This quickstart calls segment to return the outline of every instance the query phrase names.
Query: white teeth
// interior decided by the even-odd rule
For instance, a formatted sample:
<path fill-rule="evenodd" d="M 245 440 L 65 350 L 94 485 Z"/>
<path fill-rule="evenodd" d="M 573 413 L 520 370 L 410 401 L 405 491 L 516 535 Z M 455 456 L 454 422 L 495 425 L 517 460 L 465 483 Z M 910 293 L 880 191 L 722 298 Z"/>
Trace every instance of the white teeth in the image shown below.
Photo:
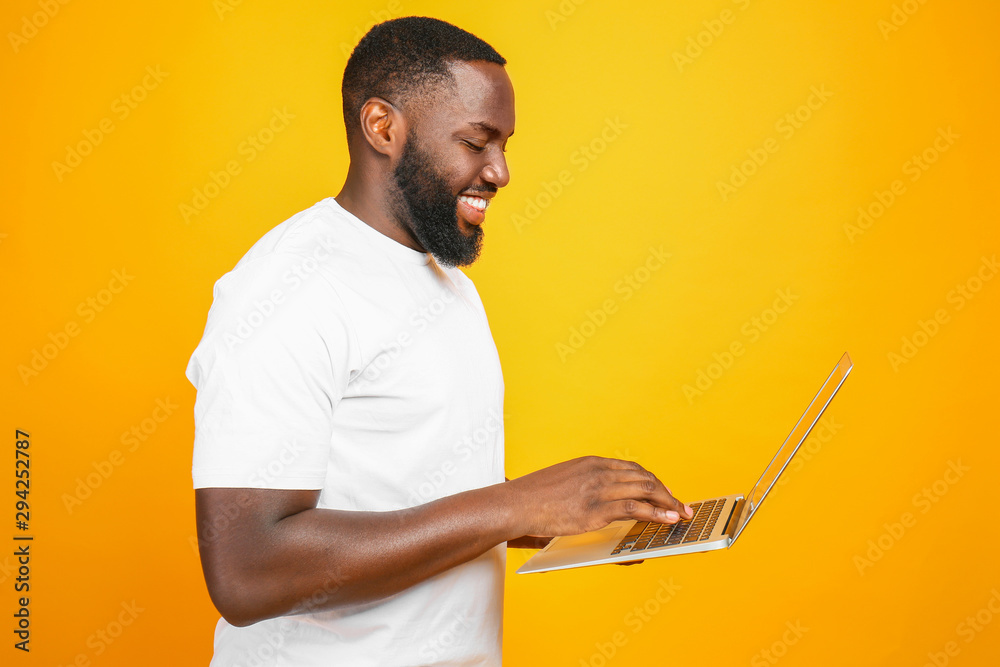
<path fill-rule="evenodd" d="M 478 197 L 473 197 L 462 195 L 457 198 L 480 211 L 484 211 L 490 205 L 490 200 Z"/>

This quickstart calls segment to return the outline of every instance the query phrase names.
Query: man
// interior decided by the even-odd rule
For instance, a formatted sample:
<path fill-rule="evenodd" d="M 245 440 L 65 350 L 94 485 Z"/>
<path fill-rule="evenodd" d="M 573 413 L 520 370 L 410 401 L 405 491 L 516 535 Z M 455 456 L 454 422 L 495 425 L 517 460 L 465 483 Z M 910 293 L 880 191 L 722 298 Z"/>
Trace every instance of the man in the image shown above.
<path fill-rule="evenodd" d="M 343 190 L 278 225 L 259 240 L 233 269 L 218 281 L 203 338 L 186 372 L 198 390 L 193 470 L 202 565 L 211 598 L 222 615 L 216 629 L 214 665 L 491 665 L 500 663 L 503 582 L 506 546 L 542 546 L 550 536 L 576 534 L 627 518 L 673 523 L 691 514 L 656 477 L 635 463 L 594 457 L 577 458 L 505 483 L 503 468 L 503 381 L 498 357 L 481 301 L 471 281 L 457 267 L 473 263 L 482 248 L 484 210 L 510 179 L 503 151 L 514 130 L 513 90 L 501 56 L 485 42 L 447 22 L 409 16 L 375 26 L 356 46 L 344 71 L 343 102 L 351 162 Z"/>

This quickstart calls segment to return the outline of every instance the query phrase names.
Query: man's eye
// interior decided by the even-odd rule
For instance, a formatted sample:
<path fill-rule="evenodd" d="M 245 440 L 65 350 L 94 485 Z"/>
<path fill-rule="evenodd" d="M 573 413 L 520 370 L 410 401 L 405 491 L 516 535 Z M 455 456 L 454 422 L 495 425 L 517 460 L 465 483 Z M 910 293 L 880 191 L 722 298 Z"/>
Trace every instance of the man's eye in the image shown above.
<path fill-rule="evenodd" d="M 479 146 L 469 141 L 463 141 L 465 144 L 475 151 L 478 152 L 485 150 L 485 146 Z"/>

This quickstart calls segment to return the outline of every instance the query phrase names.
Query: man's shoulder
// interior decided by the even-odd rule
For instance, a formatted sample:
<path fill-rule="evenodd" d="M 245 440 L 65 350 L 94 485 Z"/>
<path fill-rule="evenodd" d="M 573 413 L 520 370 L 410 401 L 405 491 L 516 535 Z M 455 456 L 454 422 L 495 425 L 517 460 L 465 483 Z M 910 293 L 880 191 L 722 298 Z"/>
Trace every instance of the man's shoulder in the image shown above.
<path fill-rule="evenodd" d="M 308 264 L 315 261 L 326 261 L 337 255 L 350 255 L 357 246 L 354 230 L 344 217 L 341 210 L 331 203 L 332 198 L 326 198 L 280 222 L 263 235 L 247 252 L 237 264 L 235 268 L 269 257 L 296 257 Z"/>

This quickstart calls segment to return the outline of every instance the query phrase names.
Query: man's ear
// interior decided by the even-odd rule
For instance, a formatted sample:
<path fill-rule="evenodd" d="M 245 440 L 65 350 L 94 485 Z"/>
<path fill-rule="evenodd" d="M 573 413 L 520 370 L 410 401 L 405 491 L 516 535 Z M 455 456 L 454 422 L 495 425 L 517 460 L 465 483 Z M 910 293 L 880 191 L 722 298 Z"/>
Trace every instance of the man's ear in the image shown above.
<path fill-rule="evenodd" d="M 399 109 L 383 98 L 371 97 L 364 104 L 360 113 L 360 124 L 363 136 L 367 142 L 375 151 L 394 159 L 402 148 L 406 135 L 406 123 Z"/>

